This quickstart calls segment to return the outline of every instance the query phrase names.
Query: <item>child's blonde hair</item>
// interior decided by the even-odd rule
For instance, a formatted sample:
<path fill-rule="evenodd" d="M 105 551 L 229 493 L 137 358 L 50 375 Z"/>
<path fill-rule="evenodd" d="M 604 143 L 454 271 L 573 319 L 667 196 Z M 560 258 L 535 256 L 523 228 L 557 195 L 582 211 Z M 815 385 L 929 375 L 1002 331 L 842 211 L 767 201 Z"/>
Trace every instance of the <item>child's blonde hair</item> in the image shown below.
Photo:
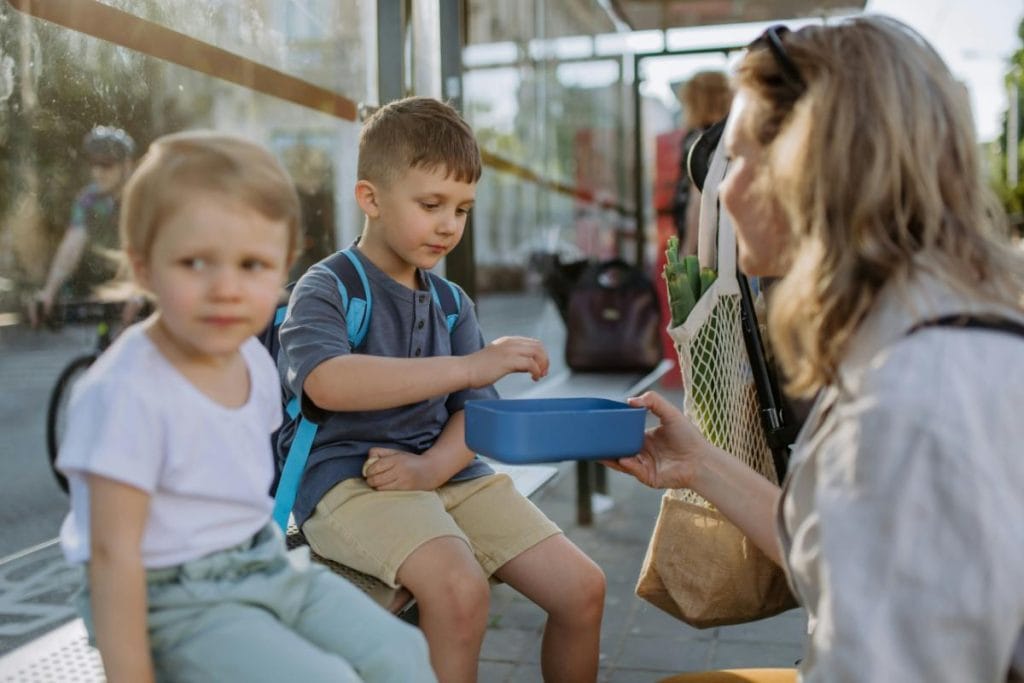
<path fill-rule="evenodd" d="M 389 103 L 378 110 L 366 121 L 360 135 L 357 176 L 361 180 L 387 185 L 411 168 L 440 169 L 458 182 L 477 183 L 482 173 L 481 157 L 478 145 L 470 127 L 453 107 L 435 99 L 424 97 L 411 97 Z"/>
<path fill-rule="evenodd" d="M 253 141 L 212 131 L 189 131 L 162 136 L 152 143 L 125 187 L 119 225 L 123 251 L 147 259 L 160 227 L 180 206 L 189 201 L 189 192 L 211 192 L 235 199 L 270 220 L 286 222 L 288 231 L 288 264 L 294 259 L 299 245 L 300 223 L 300 203 L 293 183 L 281 163 L 266 149 Z"/>
<path fill-rule="evenodd" d="M 897 20 L 864 16 L 833 26 L 813 26 L 782 35 L 779 41 L 805 85 L 793 84 L 766 40 L 753 44 L 737 69 L 737 85 L 751 96 L 753 115 L 745 119 L 754 138 L 767 147 L 772 187 L 790 227 L 793 252 L 789 270 L 774 292 L 769 321 L 772 343 L 795 394 L 808 395 L 835 379 L 837 367 L 858 327 L 886 284 L 904 278 L 916 269 L 927 270 L 961 292 L 1020 310 L 1024 288 L 1024 258 L 1009 244 L 1006 219 L 984 177 L 969 106 L 963 87 L 954 79 L 937 53 L 919 34 Z"/>

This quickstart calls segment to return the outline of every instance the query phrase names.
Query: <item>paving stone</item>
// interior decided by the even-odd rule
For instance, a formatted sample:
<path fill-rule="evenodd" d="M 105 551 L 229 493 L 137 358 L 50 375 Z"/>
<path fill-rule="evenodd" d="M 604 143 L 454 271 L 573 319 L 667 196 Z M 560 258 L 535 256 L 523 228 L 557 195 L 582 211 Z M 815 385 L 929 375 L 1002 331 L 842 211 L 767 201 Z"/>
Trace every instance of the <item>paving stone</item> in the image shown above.
<path fill-rule="evenodd" d="M 526 660 L 528 656 L 526 651 L 529 647 L 538 651 L 540 640 L 540 631 L 536 629 L 498 628 L 489 628 L 486 634 L 481 652 L 481 660 L 488 661 L 499 661 L 515 663 Z"/>
<path fill-rule="evenodd" d="M 669 673 L 707 669 L 710 658 L 713 644 L 710 640 L 681 641 L 671 637 L 647 636 L 630 636 L 626 640 L 623 648 L 616 661 L 617 668 L 630 669 L 646 669 Z"/>
<path fill-rule="evenodd" d="M 478 671 L 478 683 L 505 683 L 512 680 L 511 676 L 516 667 L 516 664 L 504 662 L 481 661 Z"/>
<path fill-rule="evenodd" d="M 792 644 L 757 642 L 725 641 L 716 641 L 709 668 L 777 667 L 794 667 L 797 661 L 804 656 L 804 649 L 802 644 Z"/>
<path fill-rule="evenodd" d="M 807 630 L 807 620 L 806 613 L 802 610 L 793 610 L 791 617 L 789 612 L 769 618 L 745 624 L 719 627 L 719 640 L 791 644 L 804 642 Z"/>
<path fill-rule="evenodd" d="M 630 635 L 639 637 L 650 636 L 655 636 L 680 640 L 693 640 L 706 641 L 714 639 L 717 629 L 696 629 L 647 603 L 643 603 L 636 611 L 630 630 Z"/>

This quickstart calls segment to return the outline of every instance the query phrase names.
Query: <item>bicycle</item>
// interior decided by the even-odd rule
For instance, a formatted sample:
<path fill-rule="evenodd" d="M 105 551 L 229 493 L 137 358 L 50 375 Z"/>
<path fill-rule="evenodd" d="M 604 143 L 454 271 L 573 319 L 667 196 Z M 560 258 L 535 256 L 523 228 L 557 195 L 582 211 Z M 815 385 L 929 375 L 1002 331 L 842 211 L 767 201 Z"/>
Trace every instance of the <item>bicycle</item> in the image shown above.
<path fill-rule="evenodd" d="M 63 368 L 50 394 L 46 417 L 46 443 L 50 467 L 61 489 L 67 494 L 68 488 L 67 479 L 55 468 L 60 442 L 66 423 L 67 406 L 74 385 L 103 352 L 109 347 L 122 323 L 122 312 L 128 301 L 83 300 L 57 304 L 47 319 L 47 326 L 55 331 L 67 324 L 96 323 L 96 340 L 94 348 L 90 351 L 75 357 Z M 149 312 L 143 310 L 135 318 L 140 319 Z"/>

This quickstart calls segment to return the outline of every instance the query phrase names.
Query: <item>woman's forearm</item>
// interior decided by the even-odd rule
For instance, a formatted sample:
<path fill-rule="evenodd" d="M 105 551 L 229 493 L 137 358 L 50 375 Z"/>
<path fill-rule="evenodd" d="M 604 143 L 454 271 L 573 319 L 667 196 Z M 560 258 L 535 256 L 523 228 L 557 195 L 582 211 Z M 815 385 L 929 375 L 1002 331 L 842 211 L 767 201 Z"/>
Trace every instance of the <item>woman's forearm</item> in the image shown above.
<path fill-rule="evenodd" d="M 735 457 L 717 448 L 709 446 L 697 470 L 691 488 L 711 503 L 761 549 L 770 559 L 781 565 L 783 560 L 775 523 L 775 513 L 781 493 L 780 488 Z"/>

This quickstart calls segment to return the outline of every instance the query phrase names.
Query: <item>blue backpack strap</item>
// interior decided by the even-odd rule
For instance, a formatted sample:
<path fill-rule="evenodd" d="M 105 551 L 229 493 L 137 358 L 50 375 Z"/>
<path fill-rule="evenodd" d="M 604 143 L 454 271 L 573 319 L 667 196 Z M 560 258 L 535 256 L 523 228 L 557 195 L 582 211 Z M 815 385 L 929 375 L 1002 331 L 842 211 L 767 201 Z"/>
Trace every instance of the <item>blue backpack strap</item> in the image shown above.
<path fill-rule="evenodd" d="M 360 346 L 365 339 L 368 329 L 372 307 L 372 296 L 364 268 L 358 258 L 347 248 L 314 265 L 309 269 L 327 273 L 335 280 L 345 312 L 348 337 L 353 350 Z"/>
<path fill-rule="evenodd" d="M 445 315 L 446 324 L 450 335 L 461 313 L 461 295 L 456 285 L 448 280 L 432 272 L 427 272 L 427 277 L 433 299 Z"/>
<path fill-rule="evenodd" d="M 300 417 L 292 442 L 287 455 L 275 495 L 272 517 L 281 529 L 286 532 L 289 519 L 317 429 L 317 425 L 304 417 Z M 286 414 L 291 420 L 300 415 L 299 398 L 291 398 L 286 408 Z"/>
<path fill-rule="evenodd" d="M 346 326 L 351 347 L 353 351 L 363 343 L 368 330 L 372 301 L 369 285 L 363 266 L 349 248 L 345 249 L 314 265 L 310 269 L 327 273 L 335 280 L 346 316 Z M 289 419 L 299 421 L 286 457 L 275 495 L 273 514 L 274 521 L 286 532 L 288 522 L 317 430 L 317 425 L 301 415 L 299 397 L 292 397 L 285 409 Z M 275 315 L 275 327 L 281 325 Z M 283 314 L 280 308 L 278 313 L 283 321 Z"/>

